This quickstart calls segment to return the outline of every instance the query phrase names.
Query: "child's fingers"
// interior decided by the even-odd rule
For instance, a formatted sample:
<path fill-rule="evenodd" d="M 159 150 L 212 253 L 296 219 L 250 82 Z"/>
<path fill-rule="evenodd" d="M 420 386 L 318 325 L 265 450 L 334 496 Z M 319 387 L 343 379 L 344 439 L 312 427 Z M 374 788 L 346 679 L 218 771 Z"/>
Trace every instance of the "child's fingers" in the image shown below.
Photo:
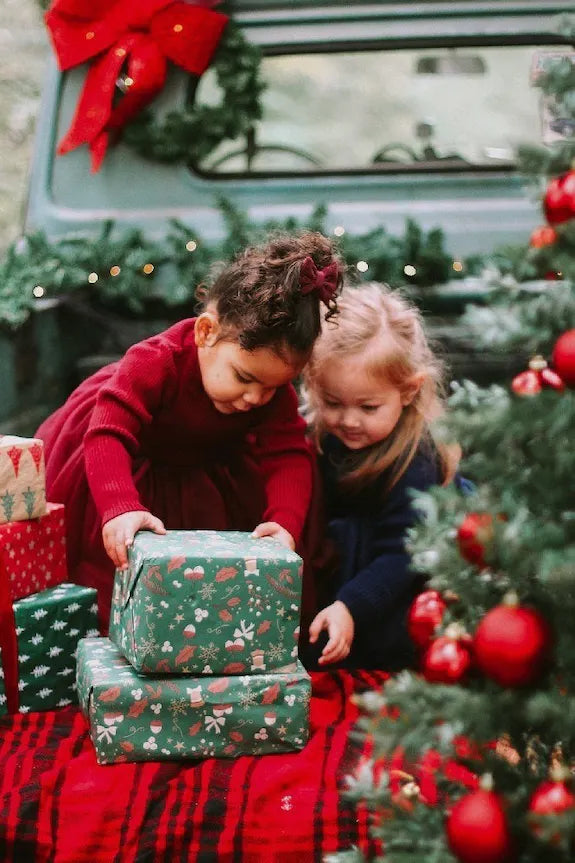
<path fill-rule="evenodd" d="M 342 643 L 342 639 L 339 635 L 332 635 L 325 646 L 322 651 L 322 657 L 325 662 L 333 662 L 338 655 L 340 651 Z"/>
<path fill-rule="evenodd" d="M 115 554 L 117 561 L 116 566 L 121 569 L 127 568 L 127 553 L 126 546 L 128 542 L 126 535 L 122 533 L 117 535 L 115 545 Z"/>
<path fill-rule="evenodd" d="M 141 529 L 148 529 L 160 534 L 166 534 L 166 529 L 160 519 L 145 511 L 136 511 L 122 514 L 108 521 L 102 529 L 102 536 L 105 550 L 117 569 L 126 569 L 128 565 L 128 557 L 127 550 L 133 543 L 136 532 Z"/>
<path fill-rule="evenodd" d="M 323 653 L 319 658 L 318 663 L 320 665 L 325 665 L 340 661 L 346 658 L 350 650 L 341 646 L 327 654 Z"/>
<path fill-rule="evenodd" d="M 277 523 L 273 522 L 260 523 L 252 532 L 252 536 L 256 538 L 261 538 L 269 536 L 273 536 L 277 531 L 278 527 Z"/>
<path fill-rule="evenodd" d="M 310 643 L 315 643 L 321 632 L 327 625 L 327 620 L 324 614 L 320 611 L 315 617 L 310 625 L 308 630 Z"/>
<path fill-rule="evenodd" d="M 123 535 L 123 545 L 126 550 L 126 558 L 127 556 L 127 549 L 132 545 L 134 540 L 135 532 L 129 530 L 125 530 L 127 531 Z"/>
<path fill-rule="evenodd" d="M 295 541 L 289 532 L 276 522 L 265 522 L 257 525 L 252 532 L 252 537 L 257 538 L 273 538 L 289 549 L 295 550 Z"/>
<path fill-rule="evenodd" d="M 118 568 L 119 566 L 119 561 L 116 552 L 115 547 L 109 543 L 105 544 L 105 549 L 108 556 L 112 561 L 115 567 Z"/>
<path fill-rule="evenodd" d="M 116 568 L 121 568 L 121 545 L 116 534 L 108 534 L 104 541 L 104 545 L 106 552 L 114 564 Z"/>
<path fill-rule="evenodd" d="M 350 648 L 346 640 L 340 636 L 330 638 L 323 650 L 320 658 L 319 659 L 319 664 L 327 664 L 339 661 L 345 658 L 349 654 Z"/>
<path fill-rule="evenodd" d="M 150 515 L 146 518 L 145 528 L 153 531 L 158 534 L 166 534 L 166 529 L 162 521 L 158 518 L 154 516 Z M 129 542 L 130 546 L 133 540 L 133 535 Z"/>

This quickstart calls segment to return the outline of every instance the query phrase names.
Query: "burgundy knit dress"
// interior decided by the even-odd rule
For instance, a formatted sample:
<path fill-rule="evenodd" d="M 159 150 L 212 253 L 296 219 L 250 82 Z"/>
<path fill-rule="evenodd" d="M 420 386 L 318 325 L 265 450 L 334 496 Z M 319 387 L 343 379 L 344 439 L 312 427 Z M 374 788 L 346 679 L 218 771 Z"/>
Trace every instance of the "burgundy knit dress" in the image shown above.
<path fill-rule="evenodd" d="M 297 396 L 291 384 L 279 388 L 267 406 L 226 416 L 217 411 L 203 389 L 194 337 L 194 319 L 187 319 L 154 337 L 132 346 L 120 361 L 104 367 L 82 383 L 61 407 L 44 422 L 36 433 L 45 443 L 48 500 L 66 504 L 68 560 L 71 581 L 97 588 L 102 627 L 107 630 L 114 568 L 104 549 L 100 530 L 106 521 L 126 511 L 147 509 L 162 520 L 167 529 L 220 529 L 251 530 L 261 521 L 277 521 L 299 541 L 311 498 L 313 458 L 305 438 L 305 425 L 297 410 Z"/>

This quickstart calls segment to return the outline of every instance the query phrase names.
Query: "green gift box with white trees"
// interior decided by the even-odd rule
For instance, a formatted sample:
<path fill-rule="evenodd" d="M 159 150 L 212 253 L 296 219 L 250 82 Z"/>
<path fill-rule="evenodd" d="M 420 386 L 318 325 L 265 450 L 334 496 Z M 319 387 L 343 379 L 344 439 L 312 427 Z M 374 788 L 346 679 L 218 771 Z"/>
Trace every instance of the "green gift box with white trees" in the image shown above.
<path fill-rule="evenodd" d="M 18 691 L 18 712 L 44 711 L 77 703 L 76 686 L 76 653 L 78 642 L 82 637 L 98 635 L 97 594 L 95 589 L 69 583 L 65 583 L 18 600 L 13 606 L 18 655 L 18 677 L 14 684 Z M 0 649 L 0 715 L 7 712 L 6 686 L 12 684 L 6 679 Z"/>

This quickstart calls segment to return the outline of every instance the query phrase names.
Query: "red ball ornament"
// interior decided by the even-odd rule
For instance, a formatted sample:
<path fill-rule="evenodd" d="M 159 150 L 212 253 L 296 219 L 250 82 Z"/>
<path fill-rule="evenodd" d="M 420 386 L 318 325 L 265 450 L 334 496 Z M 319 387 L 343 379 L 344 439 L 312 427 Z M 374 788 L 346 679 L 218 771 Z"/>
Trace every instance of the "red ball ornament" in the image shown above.
<path fill-rule="evenodd" d="M 500 605 L 488 612 L 478 625 L 473 641 L 473 653 L 477 665 L 484 674 L 502 686 L 511 687 L 518 687 L 530 684 L 540 676 L 549 657 L 552 639 L 550 630 L 544 618 L 536 611 L 529 608 L 519 607 L 515 596 L 510 596 Z"/>
<path fill-rule="evenodd" d="M 575 388 L 575 329 L 571 329 L 562 334 L 557 340 L 554 347 L 552 357 L 552 361 L 555 371 L 569 388 Z"/>
<path fill-rule="evenodd" d="M 538 787 L 533 794 L 530 800 L 529 807 L 529 811 L 538 815 L 557 814 L 575 808 L 575 796 L 569 789 L 564 780 L 547 780 Z"/>
<path fill-rule="evenodd" d="M 469 637 L 450 634 L 449 627 L 445 634 L 432 641 L 423 656 L 421 666 L 423 676 L 430 682 L 452 685 L 460 682 L 466 674 L 471 664 L 472 660 L 468 644 Z"/>
<path fill-rule="evenodd" d="M 537 816 L 556 815 L 571 810 L 575 808 L 575 796 L 566 784 L 565 779 L 561 777 L 556 779 L 553 778 L 544 782 L 536 789 L 531 798 L 528 806 L 529 812 Z M 533 821 L 532 829 L 535 834 L 541 833 L 542 824 L 539 819 Z M 551 840 L 554 844 L 560 840 L 560 833 L 551 836 Z"/>
<path fill-rule="evenodd" d="M 486 564 L 484 557 L 485 551 L 493 536 L 493 520 L 490 513 L 469 513 L 459 527 L 457 533 L 457 540 L 460 553 L 465 560 L 484 568 Z"/>
<path fill-rule="evenodd" d="M 428 590 L 418 595 L 413 602 L 409 610 L 407 620 L 407 627 L 410 638 L 419 648 L 427 647 L 432 638 L 436 628 L 442 621 L 445 611 L 447 607 L 440 593 L 435 590 Z"/>
<path fill-rule="evenodd" d="M 466 795 L 457 801 L 452 808 L 447 820 L 446 827 L 447 840 L 451 851 L 462 863 L 506 863 L 514 859 L 511 836 L 501 798 L 494 791 L 479 789 Z"/>
<path fill-rule="evenodd" d="M 544 209 L 547 220 L 550 225 L 556 225 L 567 221 L 575 217 L 575 171 L 569 171 L 560 176 L 553 178 L 549 183 L 544 199 Z"/>
<path fill-rule="evenodd" d="M 534 248 L 542 248 L 546 246 L 551 245 L 556 242 L 557 236 L 556 231 L 548 225 L 536 228 L 531 234 L 529 242 L 530 246 Z"/>

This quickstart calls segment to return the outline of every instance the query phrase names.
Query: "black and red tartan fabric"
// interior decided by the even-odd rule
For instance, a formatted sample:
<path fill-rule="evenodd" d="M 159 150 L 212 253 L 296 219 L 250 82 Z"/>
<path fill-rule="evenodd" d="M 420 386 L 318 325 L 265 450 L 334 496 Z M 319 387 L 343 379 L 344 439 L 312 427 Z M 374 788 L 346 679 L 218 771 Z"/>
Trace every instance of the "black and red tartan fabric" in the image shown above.
<path fill-rule="evenodd" d="M 326 854 L 356 845 L 371 853 L 366 814 L 359 813 L 340 796 L 346 774 L 351 773 L 368 750 L 348 737 L 359 712 L 350 699 L 354 693 L 380 686 L 388 676 L 383 673 L 333 671 L 312 674 L 311 739 L 302 751 L 283 755 L 243 756 L 234 760 L 212 758 L 196 762 L 145 763 L 98 766 L 85 721 L 76 708 L 0 718 L 0 862 L 7 863 L 195 863 L 320 863 Z"/>

